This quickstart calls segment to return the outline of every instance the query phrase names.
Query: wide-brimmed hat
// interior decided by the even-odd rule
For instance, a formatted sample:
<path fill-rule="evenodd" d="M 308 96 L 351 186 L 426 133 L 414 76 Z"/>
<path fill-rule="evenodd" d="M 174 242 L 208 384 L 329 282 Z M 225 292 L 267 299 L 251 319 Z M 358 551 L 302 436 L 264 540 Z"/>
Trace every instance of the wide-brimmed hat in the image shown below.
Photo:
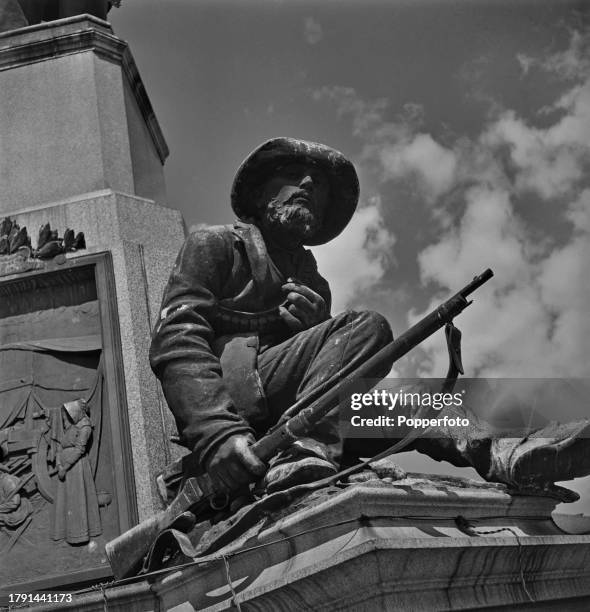
<path fill-rule="evenodd" d="M 304 242 L 308 245 L 317 245 L 326 243 L 339 235 L 349 222 L 357 206 L 359 195 L 359 181 L 353 164 L 338 151 L 323 144 L 284 137 L 269 140 L 258 147 L 244 160 L 236 174 L 231 191 L 231 206 L 238 218 L 245 220 L 257 216 L 255 195 L 262 182 L 269 178 L 271 172 L 278 167 L 290 163 L 309 163 L 316 165 L 324 171 L 329 183 L 329 198 L 322 225 L 314 235 Z"/>

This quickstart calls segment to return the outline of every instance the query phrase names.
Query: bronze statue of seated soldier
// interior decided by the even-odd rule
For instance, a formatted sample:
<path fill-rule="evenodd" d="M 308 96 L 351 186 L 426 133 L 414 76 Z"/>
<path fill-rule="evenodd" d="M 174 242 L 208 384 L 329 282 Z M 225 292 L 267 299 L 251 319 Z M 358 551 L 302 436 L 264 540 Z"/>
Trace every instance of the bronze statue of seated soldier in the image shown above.
<path fill-rule="evenodd" d="M 364 311 L 332 314 L 329 283 L 319 274 L 314 256 L 303 246 L 325 244 L 341 233 L 356 210 L 360 187 L 354 165 L 336 150 L 322 144 L 289 138 L 274 138 L 255 149 L 240 166 L 233 184 L 230 203 L 240 222 L 200 229 L 189 236 L 179 254 L 164 293 L 159 320 L 154 330 L 150 354 L 151 365 L 161 383 L 168 404 L 176 419 L 181 443 L 193 453 L 198 465 L 206 470 L 218 491 L 236 491 L 257 480 L 268 493 L 336 474 L 343 462 L 344 441 L 335 411 L 327 415 L 311 433 L 276 455 L 266 467 L 251 450 L 251 445 L 271 427 L 291 405 L 309 395 L 318 396 L 338 380 L 343 370 L 353 371 L 393 339 L 388 322 L 379 313 Z M 485 480 L 505 483 L 513 487 L 539 486 L 590 474 L 589 420 L 563 425 L 553 424 L 524 438 L 491 439 L 475 421 L 468 435 L 455 438 L 450 430 L 428 438 L 418 438 L 408 447 L 459 466 L 473 466 Z M 160 492 L 169 499 L 168 485 L 176 478 L 174 465 L 160 477 Z M 356 449 L 359 456 L 370 456 L 392 440 L 369 440 L 370 449 Z M 388 374 L 393 363 L 384 361 L 368 375 L 379 380 Z"/>

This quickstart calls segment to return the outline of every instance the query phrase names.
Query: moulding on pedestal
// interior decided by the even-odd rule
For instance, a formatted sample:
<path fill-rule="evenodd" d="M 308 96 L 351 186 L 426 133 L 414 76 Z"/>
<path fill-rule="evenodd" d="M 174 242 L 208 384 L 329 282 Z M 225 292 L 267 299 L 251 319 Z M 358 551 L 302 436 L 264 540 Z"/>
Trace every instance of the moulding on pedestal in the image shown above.
<path fill-rule="evenodd" d="M 269 516 L 254 525 L 239 538 L 210 554 L 194 560 L 194 565 L 169 569 L 168 573 L 153 576 L 130 585 L 113 586 L 105 591 L 110 610 L 140 612 L 151 610 L 214 611 L 234 609 L 237 603 L 249 610 L 351 610 L 420 609 L 526 608 L 534 599 L 537 605 L 589 605 L 590 597 L 590 537 L 565 535 L 551 520 L 550 512 L 559 500 L 546 497 L 510 496 L 504 486 L 413 474 L 397 482 L 374 481 L 319 490 L 280 518 Z M 100 594 L 88 593 L 75 600 L 75 610 L 92 610 L 101 600 Z M 466 529 L 460 517 L 473 527 Z"/>

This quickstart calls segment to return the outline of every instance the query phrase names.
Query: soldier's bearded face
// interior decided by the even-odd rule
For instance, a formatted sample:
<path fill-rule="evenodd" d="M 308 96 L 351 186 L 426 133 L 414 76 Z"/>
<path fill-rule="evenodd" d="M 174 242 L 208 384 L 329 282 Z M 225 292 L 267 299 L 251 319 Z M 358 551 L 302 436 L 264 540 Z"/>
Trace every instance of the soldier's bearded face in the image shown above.
<path fill-rule="evenodd" d="M 268 230 L 275 230 L 282 233 L 288 232 L 301 240 L 311 237 L 321 226 L 328 198 L 329 188 L 327 179 L 322 171 L 309 164 L 298 164 L 294 163 L 278 168 L 275 173 L 264 185 L 261 191 L 259 205 L 262 210 L 261 221 L 264 228 Z"/>

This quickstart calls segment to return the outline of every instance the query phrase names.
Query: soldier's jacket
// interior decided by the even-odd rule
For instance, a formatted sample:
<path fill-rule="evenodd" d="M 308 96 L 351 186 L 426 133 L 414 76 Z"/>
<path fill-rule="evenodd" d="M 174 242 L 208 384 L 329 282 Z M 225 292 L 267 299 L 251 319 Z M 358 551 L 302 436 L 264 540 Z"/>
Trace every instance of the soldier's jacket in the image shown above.
<path fill-rule="evenodd" d="M 280 343 L 292 335 L 278 315 L 278 305 L 285 300 L 285 292 L 280 289 L 289 277 L 294 277 L 321 295 L 330 308 L 330 293 L 328 283 L 319 275 L 314 257 L 308 250 L 301 248 L 294 252 L 268 251 L 259 230 L 253 225 L 237 223 L 233 225 L 211 227 L 199 230 L 188 237 L 179 254 L 164 293 L 159 321 L 154 330 L 150 352 L 151 366 L 161 382 L 167 402 L 175 417 L 182 443 L 195 451 L 201 463 L 206 462 L 219 443 L 235 434 L 253 432 L 266 418 L 264 395 L 256 367 L 256 356 L 261 343 L 266 346 Z"/>

